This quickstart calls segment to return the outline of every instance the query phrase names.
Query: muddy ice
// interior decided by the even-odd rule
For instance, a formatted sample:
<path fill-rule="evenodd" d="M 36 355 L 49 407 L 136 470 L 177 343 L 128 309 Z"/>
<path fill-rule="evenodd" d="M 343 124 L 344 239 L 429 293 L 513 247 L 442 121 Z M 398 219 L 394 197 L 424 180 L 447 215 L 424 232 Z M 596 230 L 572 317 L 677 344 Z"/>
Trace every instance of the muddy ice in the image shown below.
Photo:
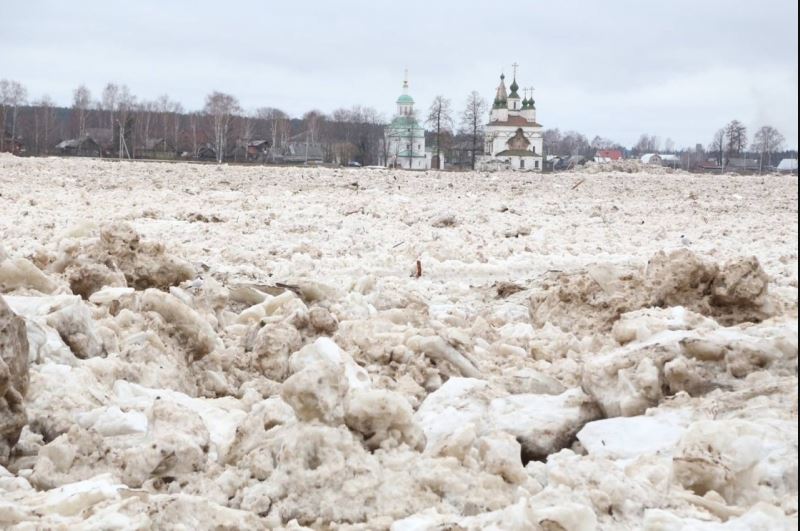
<path fill-rule="evenodd" d="M 0 167 L 0 527 L 14 529 L 394 529 L 686 530 L 795 529 L 797 525 L 797 177 L 742 177 L 612 171 L 580 175 L 413 173 L 393 171 L 242 167 L 3 157 Z"/>

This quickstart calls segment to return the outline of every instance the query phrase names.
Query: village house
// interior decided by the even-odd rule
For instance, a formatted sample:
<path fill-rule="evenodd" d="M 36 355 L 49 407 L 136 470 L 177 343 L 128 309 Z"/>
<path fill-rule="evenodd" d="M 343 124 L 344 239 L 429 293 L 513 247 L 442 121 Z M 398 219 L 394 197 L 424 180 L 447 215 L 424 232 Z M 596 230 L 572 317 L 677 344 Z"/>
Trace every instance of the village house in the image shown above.
<path fill-rule="evenodd" d="M 678 168 L 681 162 L 679 156 L 672 154 L 660 154 L 661 164 L 663 166 L 674 168 Z"/>
<path fill-rule="evenodd" d="M 58 154 L 66 156 L 77 156 L 98 157 L 102 156 L 102 147 L 91 137 L 87 135 L 80 138 L 64 140 L 55 146 Z"/>
<path fill-rule="evenodd" d="M 18 155 L 25 152 L 25 148 L 24 144 L 22 140 L 19 136 L 13 137 L 9 131 L 3 131 L 3 140 L 0 144 L 3 152 L 7 152 Z"/>
<path fill-rule="evenodd" d="M 613 149 L 601 149 L 596 151 L 594 158 L 594 162 L 604 163 L 608 163 L 614 161 L 622 160 L 623 156 L 622 151 Z"/>
<path fill-rule="evenodd" d="M 324 153 L 320 144 L 315 144 L 300 142 L 290 142 L 283 151 L 283 162 L 291 164 L 304 163 L 312 163 L 317 164 L 324 162 Z"/>
<path fill-rule="evenodd" d="M 725 168 L 726 171 L 737 173 L 749 173 L 758 172 L 762 169 L 758 159 L 737 158 L 731 158 L 726 161 Z"/>
<path fill-rule="evenodd" d="M 262 139 L 258 139 L 249 141 L 246 146 L 246 152 L 245 156 L 246 160 L 251 162 L 264 161 L 270 146 L 270 142 Z"/>
<path fill-rule="evenodd" d="M 173 159 L 177 157 L 177 150 L 171 141 L 165 138 L 151 138 L 146 140 L 136 151 L 137 157 L 155 159 Z"/>
<path fill-rule="evenodd" d="M 781 162 L 777 165 L 776 170 L 782 173 L 789 173 L 798 174 L 798 159 L 785 158 L 780 161 Z"/>
<path fill-rule="evenodd" d="M 71 156 L 79 156 L 100 157 L 115 152 L 113 144 L 113 131 L 108 128 L 88 128 L 83 136 L 79 138 L 69 139 L 60 142 L 54 147 L 60 155 Z"/>
<path fill-rule="evenodd" d="M 705 173 L 719 173 L 722 169 L 718 162 L 714 159 L 710 159 L 705 161 L 700 162 L 694 167 L 695 171 L 699 171 Z"/>
<path fill-rule="evenodd" d="M 662 165 L 662 158 L 659 154 L 655 153 L 649 153 L 641 156 L 640 161 L 642 164 L 655 165 Z"/>

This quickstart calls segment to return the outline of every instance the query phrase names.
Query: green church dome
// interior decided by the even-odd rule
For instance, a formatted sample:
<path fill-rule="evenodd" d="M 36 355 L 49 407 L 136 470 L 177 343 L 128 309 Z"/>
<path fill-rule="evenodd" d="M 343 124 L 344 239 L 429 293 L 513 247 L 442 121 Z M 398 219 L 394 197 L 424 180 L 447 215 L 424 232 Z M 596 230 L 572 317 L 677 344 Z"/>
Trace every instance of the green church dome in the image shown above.
<path fill-rule="evenodd" d="M 412 97 L 408 95 L 404 94 L 399 97 L 397 101 L 397 104 L 405 104 L 410 105 L 414 103 L 414 101 Z"/>

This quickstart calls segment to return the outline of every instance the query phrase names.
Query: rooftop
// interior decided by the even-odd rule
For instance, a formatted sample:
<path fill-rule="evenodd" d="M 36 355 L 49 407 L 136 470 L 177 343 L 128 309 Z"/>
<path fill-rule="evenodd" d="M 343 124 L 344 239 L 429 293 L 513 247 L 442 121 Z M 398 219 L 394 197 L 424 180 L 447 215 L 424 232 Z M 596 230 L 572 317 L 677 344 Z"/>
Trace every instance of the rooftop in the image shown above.
<path fill-rule="evenodd" d="M 509 156 L 530 157 L 537 157 L 541 156 L 533 152 L 528 150 L 514 149 L 505 150 L 496 154 L 495 156 Z"/>
<path fill-rule="evenodd" d="M 506 121 L 493 121 L 488 124 L 491 126 L 505 126 L 528 127 L 542 127 L 541 125 L 533 121 L 529 121 L 525 118 L 521 116 L 517 115 L 508 116 Z"/>

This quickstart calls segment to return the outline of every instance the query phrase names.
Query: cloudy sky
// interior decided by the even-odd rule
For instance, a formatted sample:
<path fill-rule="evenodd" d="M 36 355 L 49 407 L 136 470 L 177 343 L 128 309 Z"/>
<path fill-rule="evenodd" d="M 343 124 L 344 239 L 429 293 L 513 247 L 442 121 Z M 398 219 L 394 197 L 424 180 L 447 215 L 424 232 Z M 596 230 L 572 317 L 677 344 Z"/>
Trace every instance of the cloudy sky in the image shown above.
<path fill-rule="evenodd" d="M 519 63 L 518 80 L 522 86 L 534 86 L 539 120 L 544 126 L 603 136 L 631 146 L 643 132 L 673 139 L 679 147 L 709 142 L 715 130 L 736 117 L 753 130 L 764 123 L 776 126 L 794 149 L 798 143 L 798 4 L 796 0 L 672 0 L 668 2 L 560 0 L 455 1 L 307 0 L 303 2 L 245 1 L 172 1 L 138 0 L 129 2 L 40 0 L 2 1 L 0 32 L 0 78 L 17 79 L 27 87 L 31 100 L 47 93 L 61 105 L 69 105 L 73 88 L 84 82 L 97 97 L 107 81 L 128 85 L 139 99 L 154 99 L 164 92 L 190 110 L 202 107 L 206 93 L 216 89 L 236 95 L 246 110 L 272 105 L 297 116 L 314 107 L 326 112 L 356 104 L 373 106 L 389 118 L 401 86 L 404 67 L 410 70 L 411 92 L 419 107 L 426 108 L 437 93 L 447 96 L 458 110 L 471 90 L 478 90 L 490 101 L 502 70 L 509 74 L 513 62 Z"/>

